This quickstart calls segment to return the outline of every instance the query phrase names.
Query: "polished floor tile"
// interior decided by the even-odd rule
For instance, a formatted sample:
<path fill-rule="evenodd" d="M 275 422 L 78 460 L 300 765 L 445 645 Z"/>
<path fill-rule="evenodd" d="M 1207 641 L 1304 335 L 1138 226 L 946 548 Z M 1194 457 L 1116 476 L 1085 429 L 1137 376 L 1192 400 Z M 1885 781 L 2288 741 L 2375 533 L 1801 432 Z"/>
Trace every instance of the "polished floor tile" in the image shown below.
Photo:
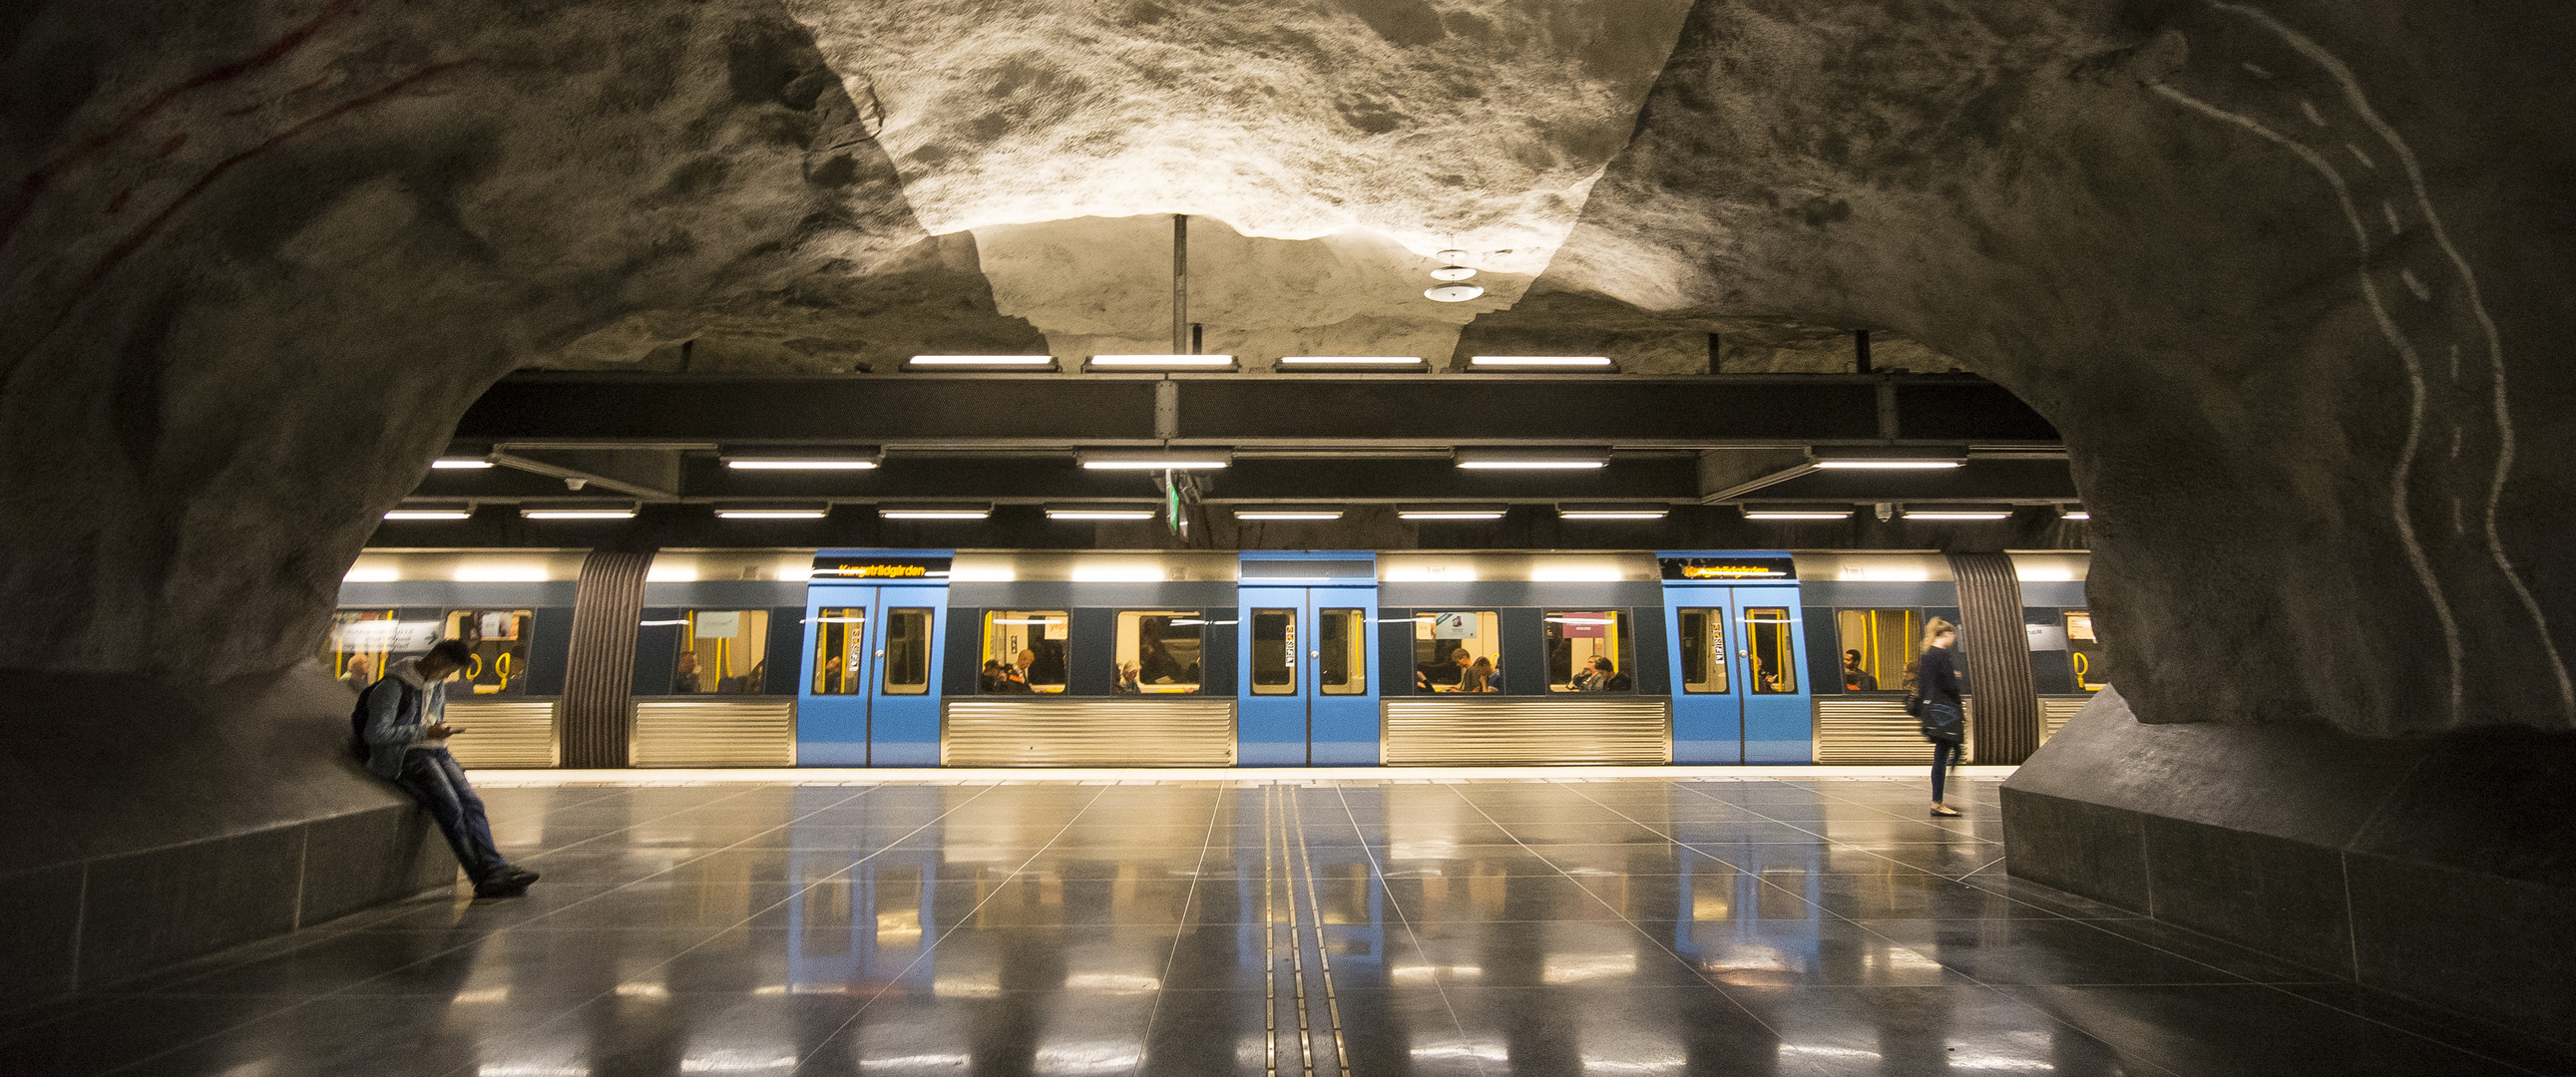
<path fill-rule="evenodd" d="M 1029 1075 L 1770 1075 L 2041 1073 L 2057 1075 L 2567 1073 L 2576 1067 L 2545 1044 L 2406 1006 L 2235 946 L 2005 875 L 1994 781 L 1966 781 L 1954 796 L 1967 818 L 1932 821 L 1914 783 L 1876 780 L 1359 780 L 1250 775 L 1231 782 L 516 787 L 488 791 L 496 833 L 512 857 L 547 876 L 526 898 L 477 902 L 460 890 L 380 907 L 79 997 L 4 1015 L 0 1075 L 583 1077 L 678 1074 Z"/>

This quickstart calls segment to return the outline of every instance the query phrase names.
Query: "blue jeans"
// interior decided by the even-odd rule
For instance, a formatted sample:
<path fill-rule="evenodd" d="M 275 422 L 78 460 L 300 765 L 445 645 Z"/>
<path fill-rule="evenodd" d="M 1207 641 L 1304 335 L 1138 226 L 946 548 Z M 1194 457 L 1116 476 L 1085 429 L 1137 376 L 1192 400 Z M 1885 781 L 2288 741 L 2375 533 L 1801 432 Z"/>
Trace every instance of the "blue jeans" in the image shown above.
<path fill-rule="evenodd" d="M 468 876 L 478 883 L 509 866 L 493 842 L 483 803 L 467 781 L 460 765 L 444 747 L 406 751 L 397 783 L 431 813 Z"/>
<path fill-rule="evenodd" d="M 1932 800 L 1936 803 L 1942 802 L 1946 772 L 1949 767 L 1959 760 L 1962 745 L 1934 740 L 1934 753 L 1931 774 Z"/>

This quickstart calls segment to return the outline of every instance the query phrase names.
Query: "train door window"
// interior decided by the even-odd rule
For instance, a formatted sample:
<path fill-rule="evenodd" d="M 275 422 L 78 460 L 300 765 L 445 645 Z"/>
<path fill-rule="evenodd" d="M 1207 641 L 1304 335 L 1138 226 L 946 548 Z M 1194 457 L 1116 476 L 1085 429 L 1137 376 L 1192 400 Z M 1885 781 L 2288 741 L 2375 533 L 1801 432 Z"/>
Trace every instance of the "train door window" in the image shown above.
<path fill-rule="evenodd" d="M 1319 621 L 1317 628 L 1320 693 L 1327 695 L 1363 695 L 1368 691 L 1366 667 L 1366 610 L 1359 608 L 1325 608 L 1317 610 Z"/>
<path fill-rule="evenodd" d="M 1121 694 L 1186 694 L 1200 691 L 1203 673 L 1205 615 L 1199 611 L 1120 611 L 1117 619 L 1115 691 Z"/>
<path fill-rule="evenodd" d="M 336 612 L 322 657 L 335 677 L 359 689 L 382 677 L 393 659 L 423 652 L 438 639 L 438 622 L 400 622 L 398 609 L 343 609 Z"/>
<path fill-rule="evenodd" d="M 929 692 L 933 609 L 917 608 L 890 608 L 885 611 L 883 691 L 889 695 L 923 695 Z"/>
<path fill-rule="evenodd" d="M 1843 667 L 1840 673 L 1845 691 L 1897 691 L 1907 686 L 1907 671 L 1918 643 L 1918 612 L 1910 609 L 1841 609 L 1836 612 Z"/>
<path fill-rule="evenodd" d="M 991 610 L 984 617 L 982 661 L 978 687 L 984 692 L 1007 694 L 1060 694 L 1066 690 L 1068 615 L 1065 610 L 1033 611 Z"/>
<path fill-rule="evenodd" d="M 1620 611 L 1546 611 L 1543 619 L 1548 649 L 1549 689 L 1553 692 L 1632 692 L 1633 647 Z"/>
<path fill-rule="evenodd" d="M 1297 692 L 1296 657 L 1296 609 L 1264 608 L 1252 610 L 1250 632 L 1250 680 L 1252 693 L 1256 695 L 1291 695 Z"/>
<path fill-rule="evenodd" d="M 444 637 L 466 641 L 474 656 L 460 677 L 475 695 L 517 694 L 524 691 L 533 610 L 449 610 L 443 626 Z"/>
<path fill-rule="evenodd" d="M 1470 677 L 1475 659 L 1487 659 L 1498 678 L 1500 673 L 1500 648 L 1499 613 L 1489 611 L 1419 611 L 1415 616 L 1415 639 L 1416 689 L 1422 691 L 1442 692 L 1459 691 L 1462 681 Z"/>
<path fill-rule="evenodd" d="M 674 694 L 761 694 L 765 689 L 768 612 L 764 610 L 691 610 L 685 615 L 686 627 L 675 663 Z"/>
<path fill-rule="evenodd" d="M 1689 694 L 1726 694 L 1731 691 L 1726 634 L 1726 611 L 1722 608 L 1686 608 L 1677 610 L 1683 692 Z"/>
<path fill-rule="evenodd" d="M 1751 691 L 1756 694 L 1798 694 L 1797 672 L 1791 620 L 1787 608 L 1746 607 L 1744 611 L 1745 629 L 1752 663 Z"/>
<path fill-rule="evenodd" d="M 2065 617 L 2070 658 L 2076 683 L 2081 690 L 2089 692 L 2099 691 L 2109 686 L 2109 667 L 2105 650 L 2095 631 L 2093 619 L 2088 611 L 2067 611 Z"/>
<path fill-rule="evenodd" d="M 853 695 L 862 691 L 865 665 L 867 607 L 835 607 L 818 609 L 816 618 L 813 695 Z"/>

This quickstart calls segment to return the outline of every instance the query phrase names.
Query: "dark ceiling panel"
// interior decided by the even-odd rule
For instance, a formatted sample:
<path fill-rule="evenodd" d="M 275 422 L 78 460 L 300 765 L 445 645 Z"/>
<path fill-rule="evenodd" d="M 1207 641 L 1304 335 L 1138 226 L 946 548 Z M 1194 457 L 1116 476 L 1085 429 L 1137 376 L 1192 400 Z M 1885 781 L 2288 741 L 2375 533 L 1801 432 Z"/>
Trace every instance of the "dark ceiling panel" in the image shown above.
<path fill-rule="evenodd" d="M 1428 375 L 1363 379 L 1190 379 L 1180 383 L 1180 435 L 1187 439 L 1251 443 L 1306 443 L 1342 440 L 1628 444 L 1871 439 L 1878 435 L 1875 386 L 1862 381 L 1811 382 L 1615 377 L 1559 378 L 1482 375 Z"/>
<path fill-rule="evenodd" d="M 735 444 L 835 442 L 1151 439 L 1154 435 L 1153 379 L 1100 378 L 736 377 L 626 374 L 604 375 L 534 374 L 505 377 L 471 407 L 457 429 L 459 439 L 499 441 L 590 440 L 695 441 Z"/>

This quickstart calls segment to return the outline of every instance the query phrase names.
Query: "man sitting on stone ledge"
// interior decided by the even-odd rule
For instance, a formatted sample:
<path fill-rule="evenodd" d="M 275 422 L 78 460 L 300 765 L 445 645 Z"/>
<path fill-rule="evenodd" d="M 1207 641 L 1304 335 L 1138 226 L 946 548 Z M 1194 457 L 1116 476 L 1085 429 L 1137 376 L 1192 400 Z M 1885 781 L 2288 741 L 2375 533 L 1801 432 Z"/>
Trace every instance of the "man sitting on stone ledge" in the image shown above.
<path fill-rule="evenodd" d="M 477 898 L 513 897 L 522 894 L 540 875 L 510 866 L 496 849 L 483 805 L 444 742 L 457 731 L 444 723 L 444 682 L 467 667 L 473 654 L 462 640 L 437 642 L 425 655 L 393 662 L 382 677 L 361 694 L 354 720 L 367 771 L 376 777 L 395 783 L 431 813 L 473 884 Z"/>

